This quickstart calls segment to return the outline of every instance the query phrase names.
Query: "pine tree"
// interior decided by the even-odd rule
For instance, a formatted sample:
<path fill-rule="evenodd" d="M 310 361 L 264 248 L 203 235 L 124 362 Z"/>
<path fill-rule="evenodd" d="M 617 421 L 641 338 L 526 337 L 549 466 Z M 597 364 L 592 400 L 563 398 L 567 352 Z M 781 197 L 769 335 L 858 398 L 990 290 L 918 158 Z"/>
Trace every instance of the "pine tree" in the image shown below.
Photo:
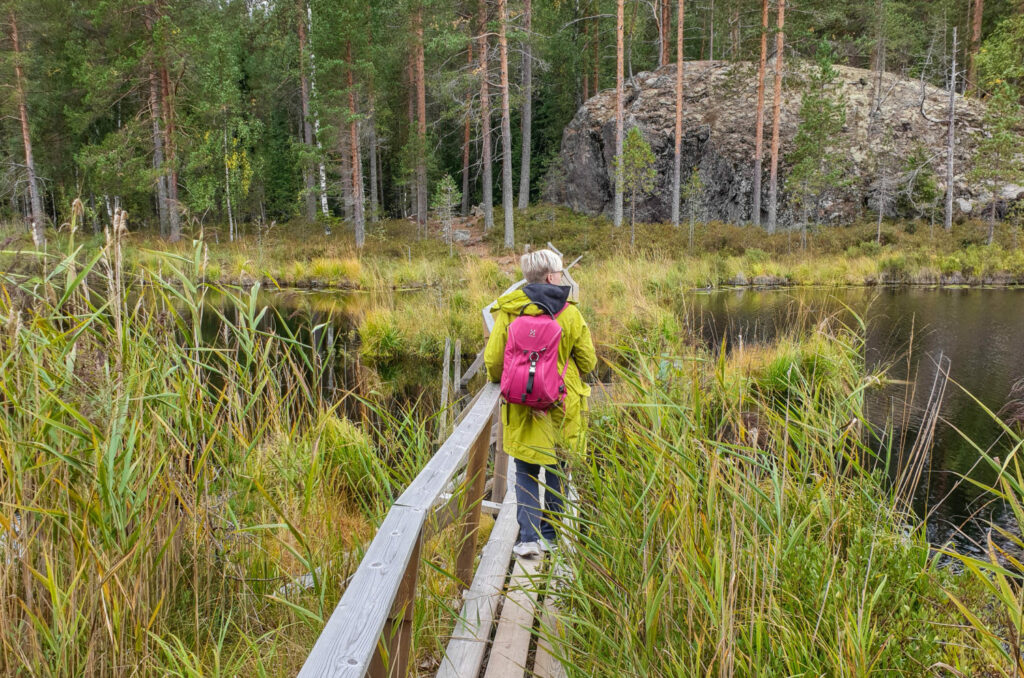
<path fill-rule="evenodd" d="M 502 193 L 504 217 L 504 246 L 509 249 L 514 249 L 514 225 L 512 163 L 512 146 L 510 114 L 510 87 L 508 71 L 507 26 L 508 21 L 507 0 L 498 0 L 499 30 L 500 85 L 502 102 L 501 133 L 503 153 L 502 164 Z"/>
<path fill-rule="evenodd" d="M 488 23 L 487 0 L 479 0 L 479 45 L 478 49 L 480 85 L 481 147 L 482 194 L 484 217 L 484 231 L 489 230 L 494 227 L 493 213 L 493 181 L 491 151 L 492 136 L 491 131 L 488 68 Z"/>
<path fill-rule="evenodd" d="M 769 186 L 768 224 L 767 229 L 770 234 L 777 229 L 778 198 L 778 169 L 781 115 L 781 100 L 784 47 L 785 5 L 785 0 L 778 0 L 778 10 L 773 101 L 773 110 L 771 152 Z"/>
<path fill-rule="evenodd" d="M 525 209 L 529 206 L 532 120 L 532 98 L 533 94 L 532 83 L 532 13 L 531 0 L 524 0 L 524 27 L 526 36 L 523 45 L 523 84 L 521 116 L 522 133 L 521 156 L 521 172 L 518 205 L 518 209 Z"/>

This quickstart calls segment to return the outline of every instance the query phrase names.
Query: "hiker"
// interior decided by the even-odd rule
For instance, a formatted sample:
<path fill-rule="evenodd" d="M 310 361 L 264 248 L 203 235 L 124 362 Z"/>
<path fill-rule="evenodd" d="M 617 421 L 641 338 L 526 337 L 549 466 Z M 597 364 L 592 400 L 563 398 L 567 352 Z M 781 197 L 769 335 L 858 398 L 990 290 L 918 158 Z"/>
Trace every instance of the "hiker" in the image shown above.
<path fill-rule="evenodd" d="M 562 284 L 563 259 L 552 250 L 542 249 L 522 255 L 520 264 L 526 285 L 499 298 L 492 309 L 495 322 L 486 347 L 484 358 L 489 381 L 502 383 L 502 415 L 504 449 L 515 461 L 519 539 L 513 550 L 518 557 L 532 558 L 552 549 L 556 537 L 552 517 L 562 512 L 566 455 L 583 455 L 585 431 L 583 417 L 590 389 L 581 376 L 596 367 L 596 355 L 589 329 L 575 303 L 569 300 L 571 288 Z M 539 498 L 539 479 L 541 467 L 545 469 L 545 505 L 542 513 Z"/>

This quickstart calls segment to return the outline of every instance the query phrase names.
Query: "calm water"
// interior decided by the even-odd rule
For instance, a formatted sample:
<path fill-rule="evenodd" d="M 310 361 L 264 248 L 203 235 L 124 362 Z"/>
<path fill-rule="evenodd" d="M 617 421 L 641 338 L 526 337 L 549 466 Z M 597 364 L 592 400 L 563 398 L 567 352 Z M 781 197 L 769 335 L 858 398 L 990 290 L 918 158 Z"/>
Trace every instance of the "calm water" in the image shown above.
<path fill-rule="evenodd" d="M 911 383 L 893 384 L 871 392 L 866 402 L 868 419 L 877 430 L 886 427 L 909 448 L 917 436 L 940 354 L 949 357 L 951 382 L 946 390 L 932 452 L 914 502 L 919 515 L 928 515 L 928 538 L 938 545 L 952 538 L 962 550 L 974 551 L 990 520 L 1009 527 L 1014 523 L 1007 509 L 961 478 L 964 474 L 982 481 L 993 481 L 994 475 L 965 436 L 990 453 L 1004 458 L 1009 446 L 999 426 L 967 393 L 995 412 L 1004 405 L 1013 382 L 1024 376 L 1024 289 L 906 288 L 875 288 L 723 291 L 685 296 L 679 309 L 694 330 L 708 342 L 764 342 L 797 325 L 805 325 L 835 313 L 849 317 L 849 308 L 867 322 L 867 358 L 871 365 L 890 365 L 889 377 Z"/>

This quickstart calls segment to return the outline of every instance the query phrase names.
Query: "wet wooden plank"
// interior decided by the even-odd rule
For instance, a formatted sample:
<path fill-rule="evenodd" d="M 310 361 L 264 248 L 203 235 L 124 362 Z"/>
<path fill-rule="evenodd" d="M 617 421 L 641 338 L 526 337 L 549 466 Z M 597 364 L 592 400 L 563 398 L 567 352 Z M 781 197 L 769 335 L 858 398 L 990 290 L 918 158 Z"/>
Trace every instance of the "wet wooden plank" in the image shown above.
<path fill-rule="evenodd" d="M 484 548 L 472 583 L 465 595 L 465 601 L 438 672 L 438 678 L 463 678 L 479 676 L 497 609 L 507 576 L 512 547 L 518 534 L 514 493 L 509 493 L 510 500 L 503 504 L 488 541 Z"/>
<path fill-rule="evenodd" d="M 509 582 L 500 618 L 488 661 L 487 668 L 484 678 L 523 678 L 526 671 L 534 618 L 537 608 L 536 574 L 542 559 L 526 560 L 517 558 L 512 577 Z"/>

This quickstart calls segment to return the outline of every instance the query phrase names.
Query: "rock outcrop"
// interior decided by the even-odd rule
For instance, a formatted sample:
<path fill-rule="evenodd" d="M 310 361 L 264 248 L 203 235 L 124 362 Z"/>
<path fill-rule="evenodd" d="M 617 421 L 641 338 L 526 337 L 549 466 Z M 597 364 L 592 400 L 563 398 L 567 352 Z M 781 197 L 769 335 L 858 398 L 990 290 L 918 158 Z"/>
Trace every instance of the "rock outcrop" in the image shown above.
<path fill-rule="evenodd" d="M 907 184 L 906 159 L 917 153 L 924 155 L 941 193 L 945 188 L 948 91 L 884 73 L 881 106 L 872 125 L 877 75 L 869 70 L 839 66 L 833 92 L 846 103 L 846 124 L 834 147 L 845 159 L 847 184 L 831 193 L 823 204 L 823 216 L 827 221 L 846 222 L 877 209 L 879 183 L 872 152 L 883 135 L 891 138 L 888 154 L 892 168 L 886 177 L 887 195 Z M 684 109 L 682 150 L 683 184 L 696 166 L 704 188 L 693 206 L 702 219 L 742 223 L 750 221 L 757 79 L 756 64 L 745 62 L 687 61 L 684 70 Z M 563 133 L 561 156 L 547 182 L 547 199 L 589 214 L 612 214 L 614 180 L 615 89 L 600 92 L 583 105 Z M 656 71 L 640 73 L 625 83 L 625 130 L 637 125 L 656 155 L 657 188 L 637 202 L 637 219 L 666 222 L 669 218 L 674 147 L 675 65 L 670 64 Z M 954 157 L 954 209 L 962 213 L 980 214 L 995 200 L 1000 215 L 1015 201 L 1024 199 L 1024 186 L 1001 186 L 993 193 L 968 179 L 982 125 L 984 103 L 957 95 L 956 142 Z M 780 223 L 795 222 L 785 184 L 789 168 L 785 157 L 797 132 L 804 76 L 799 68 L 786 74 L 781 108 Z M 772 77 L 766 83 L 765 146 L 762 209 L 767 209 Z M 884 201 L 890 217 L 898 202 L 895 198 Z M 681 212 L 685 219 L 690 206 L 684 203 Z"/>

